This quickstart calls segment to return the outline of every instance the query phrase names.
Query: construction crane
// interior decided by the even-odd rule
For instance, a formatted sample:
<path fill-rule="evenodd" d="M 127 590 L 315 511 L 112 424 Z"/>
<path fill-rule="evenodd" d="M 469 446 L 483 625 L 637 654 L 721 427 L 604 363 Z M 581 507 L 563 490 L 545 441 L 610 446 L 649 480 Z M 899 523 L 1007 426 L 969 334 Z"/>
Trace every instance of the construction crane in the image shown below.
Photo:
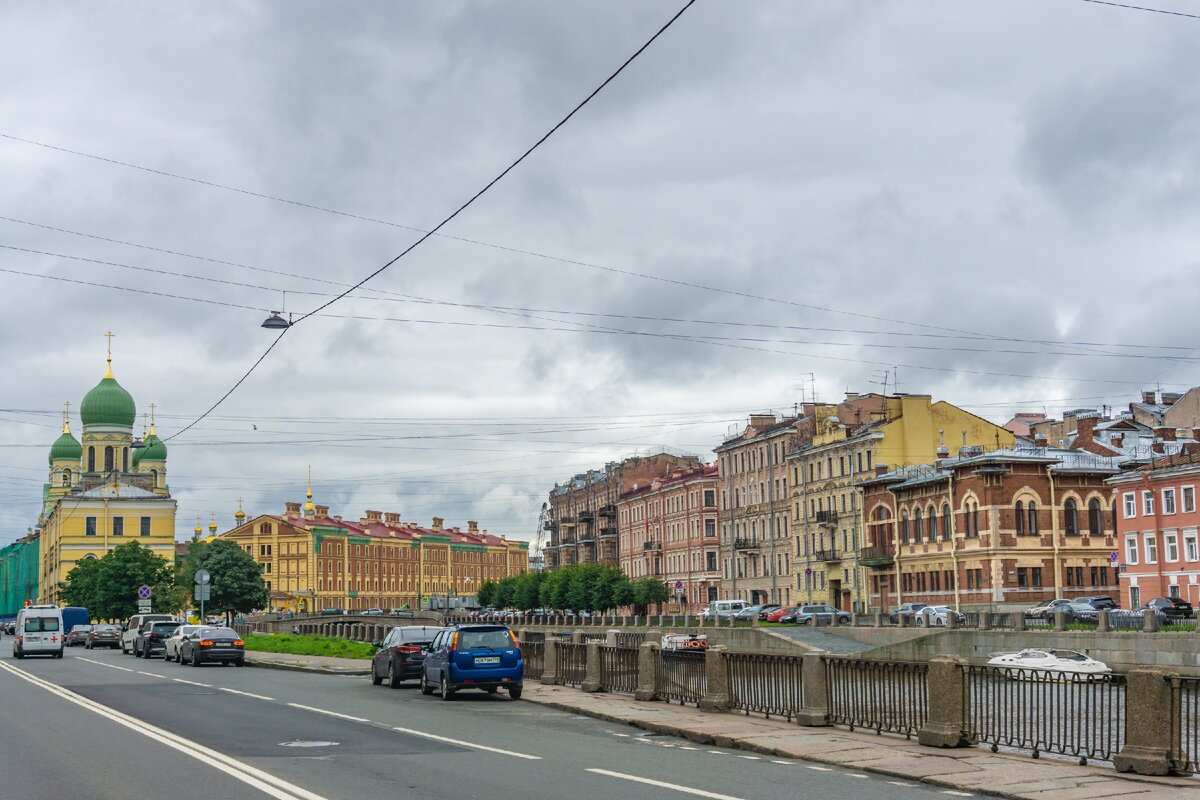
<path fill-rule="evenodd" d="M 544 550 L 545 534 L 549 520 L 550 512 L 548 503 L 543 503 L 537 524 L 537 527 L 534 540 L 534 553 L 541 558 L 541 562 L 544 568 L 545 563 Z"/>

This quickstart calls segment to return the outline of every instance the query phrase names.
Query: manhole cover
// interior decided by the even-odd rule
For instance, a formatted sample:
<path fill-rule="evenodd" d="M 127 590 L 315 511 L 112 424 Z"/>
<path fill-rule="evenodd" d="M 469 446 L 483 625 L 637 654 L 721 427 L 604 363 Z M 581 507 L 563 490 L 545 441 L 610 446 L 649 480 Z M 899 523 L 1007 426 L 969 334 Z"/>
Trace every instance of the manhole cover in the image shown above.
<path fill-rule="evenodd" d="M 328 747 L 337 745 L 340 743 L 328 741 L 317 741 L 296 740 L 292 741 L 279 743 L 280 746 L 288 747 L 311 748 Z"/>

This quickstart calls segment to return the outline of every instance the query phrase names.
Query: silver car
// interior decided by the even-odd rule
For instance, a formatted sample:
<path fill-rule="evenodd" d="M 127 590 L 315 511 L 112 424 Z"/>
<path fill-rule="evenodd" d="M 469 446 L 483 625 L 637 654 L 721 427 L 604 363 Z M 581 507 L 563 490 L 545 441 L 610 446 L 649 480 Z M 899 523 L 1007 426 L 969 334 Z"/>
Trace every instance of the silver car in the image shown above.
<path fill-rule="evenodd" d="M 178 627 L 171 636 L 165 640 L 164 660 L 180 662 L 181 645 L 185 641 L 198 630 L 202 626 L 186 624 Z"/>

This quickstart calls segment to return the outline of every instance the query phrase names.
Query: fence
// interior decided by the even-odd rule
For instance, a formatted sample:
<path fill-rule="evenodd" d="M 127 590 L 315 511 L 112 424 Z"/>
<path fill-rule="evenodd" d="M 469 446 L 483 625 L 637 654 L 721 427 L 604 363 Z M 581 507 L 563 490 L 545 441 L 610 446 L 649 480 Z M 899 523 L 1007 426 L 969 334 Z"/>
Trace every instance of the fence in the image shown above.
<path fill-rule="evenodd" d="M 600 684 L 602 690 L 616 693 L 629 694 L 635 693 L 638 682 L 638 650 L 633 648 L 601 646 L 601 655 Z"/>
<path fill-rule="evenodd" d="M 544 642 L 530 640 L 521 643 L 520 647 L 524 663 L 524 677 L 531 680 L 540 679 L 544 671 Z"/>
<path fill-rule="evenodd" d="M 1172 711 L 1171 730 L 1178 734 L 1178 748 L 1172 759 L 1176 768 L 1182 772 L 1200 772 L 1200 678 L 1178 678 L 1172 678 Z"/>
<path fill-rule="evenodd" d="M 1002 747 L 1031 751 L 1035 758 L 1044 752 L 1076 757 L 1082 765 L 1089 759 L 1109 760 L 1123 747 L 1125 727 L 1125 687 L 1122 679 L 1110 675 L 1089 676 L 1030 669 L 1013 669 L 983 666 L 963 666 L 970 718 L 963 722 L 969 739 L 990 745 L 993 752 Z"/>
<path fill-rule="evenodd" d="M 928 713 L 927 665 L 923 663 L 881 661 L 825 656 L 823 660 L 826 671 L 829 722 L 855 728 L 901 733 L 908 737 L 916 733 L 926 722 Z"/>
<path fill-rule="evenodd" d="M 803 658 L 799 656 L 777 655 L 750 653 L 724 653 L 728 669 L 730 705 L 732 709 L 785 718 L 790 721 L 802 708 L 802 674 Z"/>
<path fill-rule="evenodd" d="M 620 632 L 616 635 L 617 645 L 621 647 L 631 647 L 635 648 L 644 643 L 646 637 L 646 633 Z"/>
<path fill-rule="evenodd" d="M 564 685 L 581 686 L 586 677 L 586 661 L 587 645 L 582 643 L 560 642 L 557 645 L 558 661 L 558 682 Z"/>
<path fill-rule="evenodd" d="M 658 696 L 668 701 L 676 700 L 682 703 L 699 703 L 707 690 L 705 652 L 675 651 L 662 651 L 658 664 L 655 685 Z"/>

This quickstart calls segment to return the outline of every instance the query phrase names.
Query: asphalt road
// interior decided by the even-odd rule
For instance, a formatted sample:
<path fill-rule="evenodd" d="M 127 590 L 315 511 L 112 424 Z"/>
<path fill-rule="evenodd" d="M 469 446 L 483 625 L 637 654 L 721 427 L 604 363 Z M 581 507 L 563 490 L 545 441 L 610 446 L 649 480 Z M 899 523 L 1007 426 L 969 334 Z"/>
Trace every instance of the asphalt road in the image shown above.
<path fill-rule="evenodd" d="M 214 665 L 198 668 L 123 656 L 119 652 L 68 650 L 64 659 L 12 659 L 7 636 L 0 646 L 0 751 L 7 756 L 0 777 L 0 797 L 28 800 L 125 800 L 130 797 L 337 800 L 485 798 L 489 800 L 611 800 L 615 797 L 674 800 L 690 797 L 779 800 L 818 796 L 822 800 L 901 800 L 947 796 L 935 787 L 823 766 L 702 746 L 494 695 L 464 691 L 449 702 L 421 695 L 414 685 L 392 690 L 363 678 Z"/>

